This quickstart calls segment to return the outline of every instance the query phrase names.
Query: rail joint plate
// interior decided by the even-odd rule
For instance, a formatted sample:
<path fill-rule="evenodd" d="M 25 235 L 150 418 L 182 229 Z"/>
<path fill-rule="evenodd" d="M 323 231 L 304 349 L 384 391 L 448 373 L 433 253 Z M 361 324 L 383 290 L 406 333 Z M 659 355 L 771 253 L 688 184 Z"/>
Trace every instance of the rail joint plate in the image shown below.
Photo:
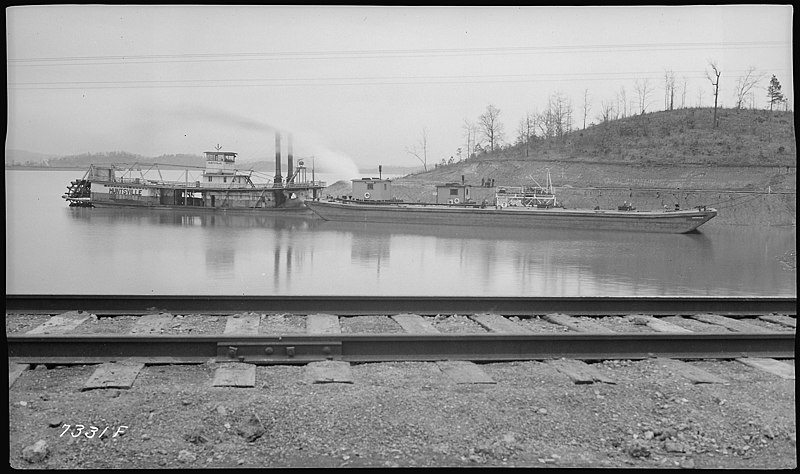
<path fill-rule="evenodd" d="M 306 363 L 316 361 L 341 359 L 342 351 L 342 341 L 306 341 L 285 341 L 249 342 L 240 342 L 233 341 L 221 342 L 217 344 L 217 362 L 230 362 L 234 361 L 258 364 L 283 363 Z"/>

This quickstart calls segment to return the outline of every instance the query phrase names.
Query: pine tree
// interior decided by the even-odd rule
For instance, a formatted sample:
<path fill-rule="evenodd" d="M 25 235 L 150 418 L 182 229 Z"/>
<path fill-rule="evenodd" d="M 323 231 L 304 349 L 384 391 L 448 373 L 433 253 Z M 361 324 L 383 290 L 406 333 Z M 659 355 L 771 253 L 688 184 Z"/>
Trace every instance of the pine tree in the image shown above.
<path fill-rule="evenodd" d="M 781 86 L 775 75 L 773 75 L 770 81 L 770 84 L 767 91 L 767 95 L 769 100 L 770 108 L 772 112 L 774 104 L 779 104 L 784 101 L 784 97 L 781 91 Z"/>

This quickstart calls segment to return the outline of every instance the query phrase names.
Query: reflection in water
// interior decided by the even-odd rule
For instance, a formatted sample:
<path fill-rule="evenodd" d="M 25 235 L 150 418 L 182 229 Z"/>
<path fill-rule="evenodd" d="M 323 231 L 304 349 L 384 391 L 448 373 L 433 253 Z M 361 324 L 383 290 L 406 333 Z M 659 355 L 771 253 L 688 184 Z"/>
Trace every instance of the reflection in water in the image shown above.
<path fill-rule="evenodd" d="M 371 263 L 380 275 L 381 264 L 389 264 L 388 254 L 396 255 L 391 261 L 414 267 L 415 263 L 436 259 L 448 263 L 427 269 L 437 277 L 429 284 L 455 289 L 460 294 L 476 290 L 481 294 L 555 295 L 669 293 L 677 282 L 681 290 L 691 293 L 707 291 L 703 269 L 714 259 L 712 241 L 701 233 L 685 235 L 597 232 L 582 230 L 566 232 L 556 229 L 531 230 L 500 228 L 494 229 L 451 226 L 434 227 L 387 224 L 353 224 L 326 222 L 317 228 L 318 232 L 334 232 L 351 236 L 351 255 L 362 264 Z M 407 278 L 419 281 L 426 277 L 407 274 Z"/>
<path fill-rule="evenodd" d="M 292 273 L 292 264 L 295 259 L 292 252 L 291 238 L 286 232 L 309 230 L 323 221 L 310 214 L 283 212 L 268 215 L 242 212 L 219 213 L 193 210 L 87 208 L 68 208 L 69 215 L 77 221 L 92 226 L 109 228 L 124 226 L 129 226 L 139 232 L 144 228 L 149 228 L 153 233 L 153 243 L 163 247 L 166 236 L 160 228 L 164 227 L 201 228 L 203 232 L 202 239 L 206 242 L 205 255 L 205 263 L 206 273 L 209 278 L 221 280 L 236 280 L 236 256 L 237 246 L 236 231 L 243 229 L 262 229 L 274 231 L 276 238 L 274 244 L 273 260 L 271 264 L 264 262 L 264 266 L 271 266 L 273 292 L 281 290 L 281 279 L 286 280 Z M 116 245 L 118 241 L 112 231 L 104 235 L 107 244 Z M 250 266 L 252 261 L 243 263 Z"/>
<path fill-rule="evenodd" d="M 291 287 L 292 283 L 293 267 L 293 262 L 295 258 L 291 244 L 287 245 L 280 244 L 275 246 L 273 257 L 273 283 L 272 288 L 274 294 L 280 294 L 284 288 Z M 297 269 L 302 270 L 302 265 L 299 265 Z M 303 263 L 301 258 L 300 263 Z M 282 259 L 284 263 L 282 264 Z"/>
<path fill-rule="evenodd" d="M 363 268 L 375 267 L 376 272 L 376 276 L 380 278 L 381 265 L 390 263 L 391 236 L 387 234 L 376 233 L 366 234 L 360 231 L 355 231 L 350 237 L 352 242 L 351 249 L 351 262 L 358 264 Z"/>
<path fill-rule="evenodd" d="M 309 229 L 324 222 L 310 213 L 300 212 L 295 213 L 287 211 L 271 213 L 227 212 L 218 212 L 195 210 L 146 209 L 84 208 L 72 207 L 65 209 L 73 219 L 89 224 L 93 223 L 110 224 L 163 225 L 233 228 Z"/>
<path fill-rule="evenodd" d="M 212 246 L 206 249 L 205 262 L 207 272 L 212 276 L 220 278 L 229 278 L 234 275 L 235 259 L 235 250 L 232 248 L 223 248 Z"/>
<path fill-rule="evenodd" d="M 72 172 L 6 172 L 6 294 L 52 293 L 57 294 L 340 295 L 626 296 L 631 295 L 796 296 L 796 272 L 778 260 L 795 251 L 795 228 L 775 228 L 704 226 L 700 233 L 683 235 L 523 229 L 324 222 L 312 214 L 219 212 L 196 210 L 69 208 L 60 197 L 65 182 L 75 178 Z"/>

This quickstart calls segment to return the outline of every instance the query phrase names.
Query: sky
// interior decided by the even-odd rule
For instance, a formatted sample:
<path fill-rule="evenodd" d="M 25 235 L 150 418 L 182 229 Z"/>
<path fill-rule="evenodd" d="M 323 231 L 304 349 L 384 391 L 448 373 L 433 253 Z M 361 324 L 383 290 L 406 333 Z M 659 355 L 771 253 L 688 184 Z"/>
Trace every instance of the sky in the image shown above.
<path fill-rule="evenodd" d="M 712 62 L 720 72 L 719 101 L 724 108 L 736 105 L 736 83 L 751 69 L 762 77 L 746 104 L 766 108 L 766 87 L 774 73 L 793 111 L 792 7 L 787 5 L 648 7 L 470 7 L 54 5 L 6 8 L 8 118 L 6 148 L 58 155 L 123 151 L 149 156 L 168 154 L 200 154 L 217 146 L 239 153 L 239 161 L 272 160 L 275 155 L 275 131 L 282 133 L 282 158 L 286 158 L 287 134 L 291 133 L 295 158 L 314 156 L 317 169 L 357 179 L 358 169 L 377 169 L 378 165 L 420 166 L 423 135 L 427 138 L 427 166 L 466 151 L 465 123 L 476 123 L 490 104 L 499 110 L 505 143 L 513 143 L 524 115 L 541 113 L 555 94 L 568 99 L 573 109 L 573 128 L 597 122 L 603 105 L 619 105 L 623 90 L 628 109 L 639 110 L 636 87 L 647 84 L 646 111 L 664 110 L 665 72 L 673 71 L 677 84 L 676 106 L 713 106 L 714 89 L 708 77 Z"/>

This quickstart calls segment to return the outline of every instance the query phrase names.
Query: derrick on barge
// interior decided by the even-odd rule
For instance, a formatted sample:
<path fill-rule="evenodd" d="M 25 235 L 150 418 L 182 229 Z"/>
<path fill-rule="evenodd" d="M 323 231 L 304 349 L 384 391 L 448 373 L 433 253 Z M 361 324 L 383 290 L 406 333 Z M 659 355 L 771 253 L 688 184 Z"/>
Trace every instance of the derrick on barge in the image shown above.
<path fill-rule="evenodd" d="M 281 210 L 296 210 L 305 211 L 304 201 L 317 198 L 326 183 L 312 179 L 308 181 L 307 170 L 302 159 L 294 168 L 290 136 L 287 177 L 283 179 L 280 166 L 280 135 L 276 133 L 276 172 L 272 182 L 256 183 L 253 179 L 253 171 L 240 171 L 235 168 L 236 152 L 217 150 L 204 152 L 206 164 L 199 179 L 189 179 L 190 167 L 169 166 L 169 170 L 182 169 L 184 178 L 172 181 L 164 179 L 159 165 L 150 165 L 146 172 L 141 171 L 141 166 L 107 165 L 92 165 L 82 178 L 71 182 L 66 194 L 62 196 L 71 206 L 90 207 L 124 207 L 151 208 L 266 211 Z M 136 171 L 140 176 L 133 176 Z"/>
<path fill-rule="evenodd" d="M 354 195 L 324 200 L 310 200 L 304 204 L 324 220 L 361 222 L 498 227 L 518 227 L 534 230 L 538 228 L 551 228 L 666 233 L 685 233 L 692 232 L 717 215 L 717 210 L 703 206 L 691 209 L 637 210 L 627 203 L 614 210 L 590 209 L 567 209 L 559 205 L 548 173 L 547 186 L 496 187 L 494 201 L 477 203 L 470 198 L 469 185 L 454 183 L 437 186 L 437 203 L 416 203 L 404 202 L 391 197 L 391 180 L 375 178 L 352 180 Z"/>

